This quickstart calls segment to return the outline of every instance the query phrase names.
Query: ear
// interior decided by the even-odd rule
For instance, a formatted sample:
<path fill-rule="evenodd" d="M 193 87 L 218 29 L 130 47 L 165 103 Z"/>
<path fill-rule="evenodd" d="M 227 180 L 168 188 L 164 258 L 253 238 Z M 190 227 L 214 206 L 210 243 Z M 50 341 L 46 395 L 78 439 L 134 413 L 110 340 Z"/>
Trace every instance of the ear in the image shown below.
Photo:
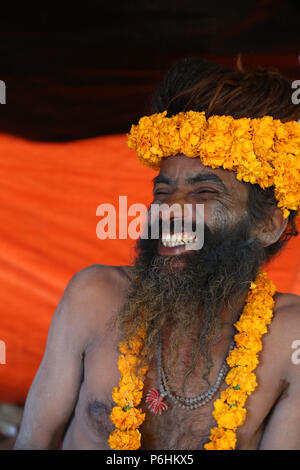
<path fill-rule="evenodd" d="M 254 231 L 256 236 L 262 243 L 266 247 L 272 245 L 278 241 L 285 230 L 288 222 L 288 218 L 284 218 L 283 211 L 279 208 L 275 206 L 270 212 L 265 220 L 259 224 L 254 227 Z"/>

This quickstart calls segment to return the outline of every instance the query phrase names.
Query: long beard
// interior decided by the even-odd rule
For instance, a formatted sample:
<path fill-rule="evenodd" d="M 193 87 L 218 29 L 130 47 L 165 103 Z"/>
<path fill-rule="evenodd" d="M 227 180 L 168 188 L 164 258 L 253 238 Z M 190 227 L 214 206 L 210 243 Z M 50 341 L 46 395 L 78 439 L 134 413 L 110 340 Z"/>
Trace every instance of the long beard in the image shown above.
<path fill-rule="evenodd" d="M 181 255 L 163 256 L 158 254 L 158 240 L 139 239 L 137 245 L 137 256 L 131 274 L 132 278 L 128 292 L 128 296 L 119 318 L 123 339 L 131 337 L 143 324 L 146 330 L 143 356 L 148 364 L 153 359 L 163 327 L 167 326 L 173 333 L 168 359 L 168 373 L 172 376 L 175 372 L 181 341 L 189 335 L 193 340 L 191 363 L 187 376 L 192 372 L 197 360 L 200 356 L 204 359 L 205 369 L 203 377 L 206 381 L 212 364 L 210 349 L 216 343 L 222 324 L 221 313 L 228 309 L 234 317 L 236 303 L 241 294 L 247 291 L 265 257 L 264 249 L 258 239 L 250 238 L 251 225 L 248 219 L 244 219 L 233 227 L 211 231 L 206 225 L 204 229 L 204 244 L 201 250 L 189 251 Z"/>

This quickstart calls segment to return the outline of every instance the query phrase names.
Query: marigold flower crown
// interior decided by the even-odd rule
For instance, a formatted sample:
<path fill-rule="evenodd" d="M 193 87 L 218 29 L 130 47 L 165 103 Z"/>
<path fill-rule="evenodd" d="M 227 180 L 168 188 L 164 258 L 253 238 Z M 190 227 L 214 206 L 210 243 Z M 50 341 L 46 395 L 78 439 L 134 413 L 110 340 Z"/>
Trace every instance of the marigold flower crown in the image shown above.
<path fill-rule="evenodd" d="M 159 169 L 163 158 L 182 153 L 188 157 L 193 158 L 201 155 L 201 162 L 205 165 L 214 168 L 220 167 L 236 172 L 238 180 L 258 185 L 263 189 L 273 187 L 275 197 L 286 218 L 292 209 L 300 213 L 300 124 L 296 121 L 283 122 L 270 116 L 255 119 L 245 118 L 236 119 L 231 116 L 212 116 L 206 119 L 205 112 L 186 111 L 170 117 L 166 117 L 167 111 L 142 117 L 137 125 L 132 125 L 128 138 L 128 146 L 136 152 L 142 164 L 149 166 L 156 170 Z"/>

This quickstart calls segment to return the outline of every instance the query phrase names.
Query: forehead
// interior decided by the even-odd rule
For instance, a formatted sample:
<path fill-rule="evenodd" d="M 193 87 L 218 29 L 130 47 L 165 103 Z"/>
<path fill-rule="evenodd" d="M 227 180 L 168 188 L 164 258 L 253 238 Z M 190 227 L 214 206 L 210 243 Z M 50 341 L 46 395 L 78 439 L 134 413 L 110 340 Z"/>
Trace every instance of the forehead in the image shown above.
<path fill-rule="evenodd" d="M 203 174 L 203 176 L 208 175 L 215 175 L 220 179 L 228 191 L 231 191 L 246 194 L 248 193 L 248 184 L 237 180 L 235 172 L 222 169 L 224 168 L 213 168 L 203 165 L 201 161 L 201 157 L 189 158 L 182 154 L 178 155 L 163 158 L 162 161 L 159 174 L 166 176 L 174 181 L 178 185 L 185 184 L 186 180 L 196 175 Z"/>

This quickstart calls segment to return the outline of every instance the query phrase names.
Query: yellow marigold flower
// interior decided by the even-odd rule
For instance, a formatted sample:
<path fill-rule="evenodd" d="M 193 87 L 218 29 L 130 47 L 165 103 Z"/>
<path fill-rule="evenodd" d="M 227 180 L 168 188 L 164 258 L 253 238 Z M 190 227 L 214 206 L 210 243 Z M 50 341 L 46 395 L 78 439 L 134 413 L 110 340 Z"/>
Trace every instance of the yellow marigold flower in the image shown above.
<path fill-rule="evenodd" d="M 122 354 L 131 354 L 135 355 L 139 354 L 143 345 L 143 339 L 139 336 L 137 335 L 129 340 L 128 342 L 124 341 L 119 344 L 119 349 Z"/>
<path fill-rule="evenodd" d="M 247 366 L 248 370 L 252 371 L 257 367 L 258 363 L 258 358 L 256 353 L 250 350 L 242 350 L 238 348 L 231 350 L 228 356 L 227 361 L 227 362 L 230 367 L 241 366 Z"/>
<path fill-rule="evenodd" d="M 137 429 L 143 422 L 145 418 L 145 413 L 143 413 L 141 409 L 134 408 L 130 408 L 125 411 L 120 407 L 118 406 L 113 408 L 110 418 L 117 428 L 123 431 Z"/>
<path fill-rule="evenodd" d="M 137 376 L 136 375 L 137 372 L 140 376 L 145 375 L 148 369 L 148 366 L 146 365 L 142 367 L 139 367 L 141 363 L 141 359 L 136 356 L 136 355 L 131 354 L 128 354 L 124 355 L 120 355 L 119 357 L 118 366 L 121 373 L 121 374 L 125 376 L 128 375 L 132 376 L 133 378 Z"/>
<path fill-rule="evenodd" d="M 115 403 L 123 408 L 127 406 L 134 407 L 140 404 L 142 397 L 142 391 L 143 387 L 135 388 L 133 383 L 132 386 L 128 387 L 127 385 L 123 385 L 119 387 L 114 387 L 112 393 L 112 397 Z"/>
<path fill-rule="evenodd" d="M 121 378 L 119 384 L 120 387 L 126 388 L 129 390 L 142 390 L 143 388 L 143 379 L 133 374 L 128 373 L 124 373 Z"/>
<path fill-rule="evenodd" d="M 215 446 L 215 445 L 214 441 L 211 441 L 211 442 L 204 444 L 204 449 L 207 450 L 217 450 Z"/>
<path fill-rule="evenodd" d="M 119 371 L 120 371 L 122 375 L 124 375 L 131 372 L 136 370 L 137 366 L 139 365 L 141 361 L 140 360 L 137 356 L 132 354 L 128 354 L 124 355 L 120 354 L 118 364 Z"/>
<path fill-rule="evenodd" d="M 140 447 L 141 443 L 141 433 L 137 430 L 123 431 L 116 429 L 111 433 L 109 437 L 108 442 L 111 448 L 115 450 L 136 450 Z"/>
<path fill-rule="evenodd" d="M 209 443 L 204 445 L 205 450 L 233 450 L 235 447 L 237 439 L 235 434 L 232 430 L 216 427 L 211 430 L 210 440 L 212 441 Z"/>
<path fill-rule="evenodd" d="M 243 347 L 252 351 L 256 353 L 260 352 L 262 349 L 262 342 L 259 335 L 252 333 L 254 332 L 250 333 L 244 331 L 235 335 L 234 337 L 237 347 Z"/>
<path fill-rule="evenodd" d="M 246 416 L 246 409 L 239 406 L 230 407 L 220 399 L 216 399 L 214 406 L 213 417 L 214 417 L 219 427 L 228 429 L 235 430 L 243 424 Z"/>
<path fill-rule="evenodd" d="M 215 168 L 223 165 L 230 155 L 231 153 L 231 148 L 234 136 L 232 130 L 232 126 L 231 126 L 233 119 L 231 116 L 220 116 L 222 117 L 211 116 L 207 122 L 208 126 L 203 135 L 203 139 L 199 143 L 199 154 L 201 154 L 201 160 L 204 165 L 211 166 Z"/>
<path fill-rule="evenodd" d="M 274 144 L 275 132 L 274 119 L 270 116 L 263 116 L 265 117 L 253 119 L 251 122 L 252 136 L 255 154 L 259 156 L 262 160 L 263 159 L 269 160 L 272 156 Z"/>
<path fill-rule="evenodd" d="M 256 378 L 255 374 L 246 367 L 233 367 L 228 373 L 225 379 L 226 383 L 232 387 L 240 387 L 240 390 L 249 394 L 254 391 L 257 386 Z"/>
<path fill-rule="evenodd" d="M 257 318 L 261 321 L 263 321 L 266 325 L 270 323 L 272 319 L 273 315 L 273 308 L 268 308 L 270 307 L 266 304 L 268 303 L 261 302 L 258 308 L 256 305 L 256 303 L 254 300 L 252 306 L 251 303 L 247 303 L 244 308 L 242 316 L 241 315 L 240 320 L 244 318 L 253 318 L 251 319 Z"/>
<path fill-rule="evenodd" d="M 258 317 L 254 317 L 254 316 L 249 315 L 247 316 L 243 316 L 239 321 L 234 324 L 235 328 L 240 332 L 249 332 L 249 333 L 253 331 L 257 333 L 258 335 L 262 335 L 266 333 L 267 332 L 267 328 L 265 320 Z"/>
<path fill-rule="evenodd" d="M 233 406 L 236 404 L 242 406 L 244 406 L 245 403 L 247 398 L 247 394 L 244 392 L 242 390 L 228 387 L 228 388 L 221 392 L 220 399 L 228 404 Z"/>
<path fill-rule="evenodd" d="M 274 300 L 266 290 L 266 289 L 262 290 L 258 288 L 256 289 L 251 291 L 247 297 L 246 302 L 251 305 L 247 305 L 247 309 L 251 309 L 252 311 L 261 310 L 261 306 L 264 305 L 264 307 L 268 308 L 273 309 L 274 304 Z"/>
<path fill-rule="evenodd" d="M 190 112 L 184 113 L 184 118 L 180 124 L 179 130 L 179 134 L 181 145 L 181 152 L 190 157 L 195 157 L 200 154 L 197 145 L 201 140 L 203 132 L 206 127 L 206 122 L 205 113 L 197 113 L 193 111 L 188 111 Z M 178 118 L 181 118 L 182 114 L 180 112 Z"/>

